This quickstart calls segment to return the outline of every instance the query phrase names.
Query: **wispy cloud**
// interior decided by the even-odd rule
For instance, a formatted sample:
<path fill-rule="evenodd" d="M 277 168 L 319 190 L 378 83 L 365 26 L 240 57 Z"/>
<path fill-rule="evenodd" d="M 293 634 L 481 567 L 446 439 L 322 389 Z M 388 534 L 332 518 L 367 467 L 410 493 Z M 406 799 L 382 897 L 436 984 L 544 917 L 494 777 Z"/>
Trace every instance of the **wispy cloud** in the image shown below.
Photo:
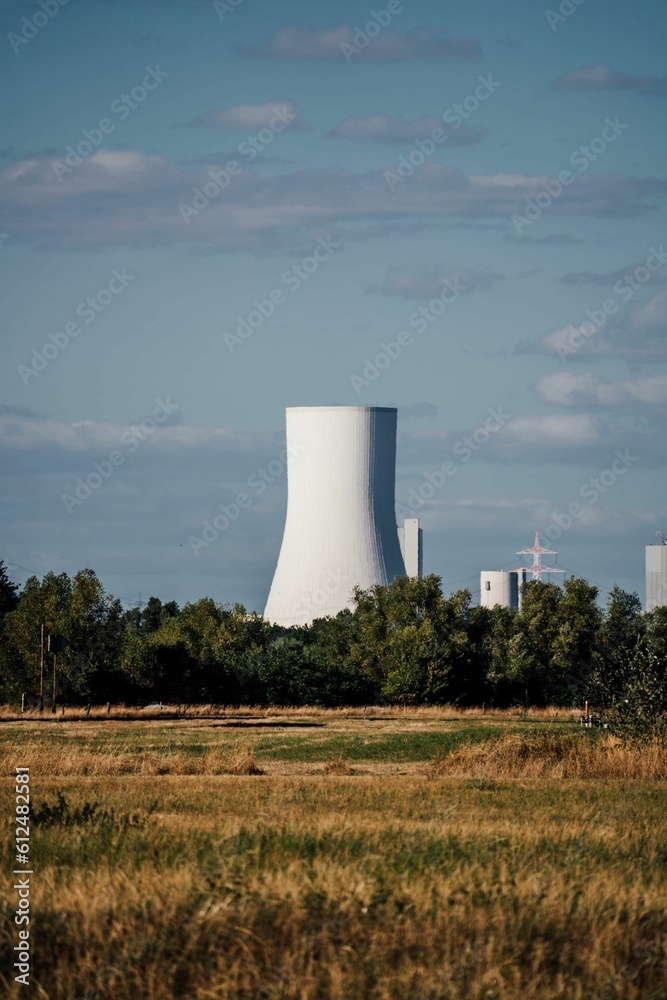
<path fill-rule="evenodd" d="M 632 277 L 634 272 L 643 265 L 644 261 L 638 261 L 623 268 L 605 272 L 583 271 L 568 272 L 559 279 L 560 283 L 570 285 L 586 285 L 611 286 L 620 281 L 628 282 Z M 667 265 L 664 265 L 652 272 L 650 279 L 652 283 L 663 285 L 667 283 Z"/>
<path fill-rule="evenodd" d="M 316 235 L 342 225 L 354 225 L 358 239 L 365 226 L 378 227 L 401 222 L 484 221 L 509 226 L 510 213 L 523 210 L 526 200 L 542 190 L 543 178 L 517 174 L 473 175 L 441 163 L 426 163 L 401 191 L 390 192 L 382 170 L 356 172 L 337 167 L 304 170 L 267 177 L 245 165 L 201 212 L 185 225 L 178 205 L 192 203 L 194 190 L 209 183 L 211 166 L 199 170 L 179 168 L 161 157 L 133 150 L 99 150 L 86 158 L 63 183 L 58 180 L 48 160 L 35 158 L 14 163 L 0 170 L 0 209 L 5 230 L 12 233 L 12 241 L 40 246 L 78 249 L 108 245 L 158 245 L 177 241 L 216 249 L 269 251 L 286 246 L 302 246 Z M 640 216 L 656 210 L 653 198 L 667 190 L 667 182 L 654 178 L 640 178 L 620 174 L 583 176 L 559 198 L 553 209 L 563 215 L 621 218 Z"/>
<path fill-rule="evenodd" d="M 447 269 L 441 264 L 410 267 L 393 266 L 387 269 L 379 288 L 371 286 L 370 291 L 379 291 L 386 296 L 396 296 L 414 298 L 428 298 L 440 295 L 446 282 L 455 282 L 467 291 L 485 289 L 503 279 L 503 275 L 484 268 Z"/>
<path fill-rule="evenodd" d="M 275 125 L 277 114 L 281 116 L 283 121 L 288 118 L 290 131 L 304 131 L 312 128 L 304 118 L 294 102 L 287 100 L 276 100 L 258 104 L 242 104 L 225 107 L 212 108 L 188 122 L 187 126 L 202 127 L 224 130 L 254 130 Z"/>
<path fill-rule="evenodd" d="M 375 37 L 370 38 L 365 48 L 360 49 L 354 61 L 381 62 L 393 62 L 418 59 L 449 60 L 470 60 L 479 58 L 483 53 L 477 37 L 456 37 L 442 33 L 439 29 L 428 27 L 417 27 L 405 33 L 386 30 Z M 318 29 L 295 25 L 285 26 L 279 29 L 260 45 L 241 49 L 245 54 L 257 57 L 287 60 L 314 60 L 331 59 L 344 60 L 344 46 L 354 47 L 358 29 L 353 26 L 342 24 L 328 29 Z"/>
<path fill-rule="evenodd" d="M 580 363 L 605 358 L 616 358 L 635 364 L 667 361 L 667 289 L 661 289 L 644 302 L 631 303 L 622 315 L 609 316 L 599 328 L 586 329 L 586 323 L 578 327 L 568 324 L 531 340 L 523 340 L 516 347 L 516 352 L 521 354 L 532 353 L 563 358 L 563 345 L 573 344 L 572 331 L 581 331 L 571 356 Z M 603 310 L 594 310 L 593 315 L 600 313 L 604 316 Z"/>
<path fill-rule="evenodd" d="M 667 96 L 667 76 L 637 75 L 618 71 L 607 65 L 597 65 L 584 67 L 563 73 L 554 80 L 553 86 L 557 89 L 605 89 L 634 90 L 646 92 L 660 96 Z"/>
<path fill-rule="evenodd" d="M 438 412 L 438 407 L 428 402 L 425 401 L 417 403 L 398 407 L 399 418 L 404 420 L 417 419 L 432 418 L 436 416 Z"/>
<path fill-rule="evenodd" d="M 511 462 L 535 467 L 564 463 L 575 465 L 585 465 L 599 460 L 601 450 L 640 445 L 646 458 L 655 464 L 662 462 L 661 435 L 635 432 L 615 423 L 609 414 L 599 413 L 556 412 L 545 414 L 534 413 L 512 417 L 482 446 L 472 453 L 471 462 Z M 466 441 L 466 431 L 459 429 L 446 431 L 440 427 L 401 435 L 399 439 L 399 450 L 404 464 L 410 463 L 421 468 L 425 464 L 439 464 L 451 454 L 455 441 Z"/>
<path fill-rule="evenodd" d="M 560 246 L 583 244 L 587 240 L 565 233 L 554 233 L 539 237 L 528 234 L 524 235 L 518 235 L 513 229 L 504 234 L 504 239 L 520 243 L 528 243 Z"/>
<path fill-rule="evenodd" d="M 96 456 L 101 450 L 117 448 L 125 436 L 132 435 L 135 429 L 141 430 L 141 421 L 122 424 L 89 420 L 82 420 L 70 423 L 59 420 L 10 412 L 0 414 L 0 448 L 4 451 L 43 451 L 89 455 Z M 173 453 L 185 453 L 189 450 L 250 453 L 270 450 L 280 438 L 227 428 L 166 424 L 154 430 L 146 444 L 147 449 Z M 12 412 L 22 408 L 6 407 Z"/>
<path fill-rule="evenodd" d="M 398 116 L 382 114 L 377 114 L 362 118 L 349 116 L 325 134 L 330 138 L 367 141 L 386 144 L 408 142 L 426 138 L 436 129 L 445 132 L 449 145 L 469 145 L 481 141 L 485 134 L 484 129 L 465 126 L 461 126 L 457 129 L 449 128 L 438 117 L 426 117 L 410 120 Z"/>
<path fill-rule="evenodd" d="M 462 499 L 455 501 L 456 506 L 507 509 L 517 509 L 538 506 L 551 503 L 548 499 L 526 498 L 481 498 L 479 499 Z"/>
<path fill-rule="evenodd" d="M 640 379 L 612 380 L 604 380 L 591 373 L 576 373 L 564 371 L 544 376 L 537 381 L 534 388 L 538 394 L 546 403 L 566 407 L 593 407 L 605 409 L 629 409 L 636 410 L 638 406 L 661 407 L 667 406 L 667 375 L 663 375 Z"/>

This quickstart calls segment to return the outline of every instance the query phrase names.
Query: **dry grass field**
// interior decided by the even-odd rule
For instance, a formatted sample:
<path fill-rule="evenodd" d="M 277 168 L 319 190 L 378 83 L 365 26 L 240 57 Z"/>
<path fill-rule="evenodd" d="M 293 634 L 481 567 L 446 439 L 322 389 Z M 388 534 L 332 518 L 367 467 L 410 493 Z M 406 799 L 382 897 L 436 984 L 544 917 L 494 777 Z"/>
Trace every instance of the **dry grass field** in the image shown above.
<path fill-rule="evenodd" d="M 626 749 L 606 733 L 580 730 L 572 713 L 438 710 L 218 710 L 210 706 L 183 714 L 175 707 L 155 713 L 107 708 L 18 721 L 0 712 L 1 809 L 10 830 L 15 765 L 31 768 L 33 996 L 55 1000 L 279 1000 L 558 1000 L 662 1000 L 667 994 L 667 755 L 663 746 Z M 15 942 L 12 841 L 2 838 L 2 954 L 10 954 Z M 21 997 L 7 961 L 0 970 L 3 997 Z"/>

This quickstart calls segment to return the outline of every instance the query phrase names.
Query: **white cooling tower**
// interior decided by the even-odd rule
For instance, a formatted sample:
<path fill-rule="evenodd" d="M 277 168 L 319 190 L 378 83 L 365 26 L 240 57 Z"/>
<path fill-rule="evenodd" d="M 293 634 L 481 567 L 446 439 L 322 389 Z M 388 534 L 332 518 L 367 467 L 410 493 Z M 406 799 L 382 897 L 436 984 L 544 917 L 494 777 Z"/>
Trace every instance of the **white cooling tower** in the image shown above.
<path fill-rule="evenodd" d="M 353 587 L 367 588 L 375 584 L 385 585 L 405 573 L 395 520 L 395 465 L 397 410 L 391 407 L 291 407 L 286 410 L 288 465 L 288 497 L 286 523 L 280 554 L 265 612 L 267 620 L 285 626 L 302 625 L 352 606 Z"/>

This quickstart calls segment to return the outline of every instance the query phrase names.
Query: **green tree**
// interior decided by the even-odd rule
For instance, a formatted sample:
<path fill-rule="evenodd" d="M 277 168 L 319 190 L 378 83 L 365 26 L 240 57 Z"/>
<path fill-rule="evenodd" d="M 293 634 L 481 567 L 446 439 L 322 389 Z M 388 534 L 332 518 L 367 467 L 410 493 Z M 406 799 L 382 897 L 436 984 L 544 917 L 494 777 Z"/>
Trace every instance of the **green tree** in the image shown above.
<path fill-rule="evenodd" d="M 65 573 L 57 575 L 49 571 L 41 581 L 35 576 L 28 579 L 21 593 L 18 605 L 4 616 L 4 629 L 7 645 L 6 653 L 12 664 L 12 674 L 4 679 L 4 697 L 10 699 L 17 699 L 23 691 L 37 698 L 40 688 L 40 636 L 43 623 L 45 634 L 52 633 L 65 634 L 68 610 L 72 587 L 71 581 Z M 48 657 L 44 682 L 45 695 L 51 691 Z"/>
<path fill-rule="evenodd" d="M 22 662 L 18 651 L 12 644 L 9 638 L 6 627 L 6 616 L 18 606 L 19 598 L 19 588 L 10 581 L 4 562 L 0 561 L 0 699 L 8 701 L 12 700 L 19 695 L 20 682 L 17 682 L 22 673 Z"/>
<path fill-rule="evenodd" d="M 462 704 L 484 699 L 486 658 L 484 643 L 484 628 L 487 620 L 483 609 L 472 608 L 470 591 L 461 590 L 444 599 L 441 590 L 439 577 L 432 575 L 423 578 L 398 578 L 386 587 L 378 586 L 355 593 L 355 603 L 353 636 L 350 646 L 350 662 L 377 685 L 383 697 L 405 703 L 455 701 Z"/>
<path fill-rule="evenodd" d="M 485 658 L 488 665 L 486 674 L 487 696 L 495 705 L 503 707 L 511 705 L 519 695 L 512 672 L 512 641 L 516 631 L 517 609 L 496 606 L 486 610 L 486 624 L 483 641 L 485 649 Z"/>
<path fill-rule="evenodd" d="M 129 620 L 143 633 L 148 634 L 158 630 L 163 621 L 169 618 L 173 618 L 179 616 L 179 606 L 174 600 L 164 603 L 157 597 L 150 596 L 143 610 L 131 609 L 133 613 Z"/>
<path fill-rule="evenodd" d="M 96 701 L 119 700 L 125 693 L 120 664 L 123 634 L 123 612 L 120 602 L 104 590 L 103 586 L 92 569 L 85 569 L 76 573 L 72 581 L 68 606 L 63 617 L 62 632 L 68 640 L 68 647 L 59 658 L 61 667 L 61 693 L 64 698 L 80 701 Z"/>
<path fill-rule="evenodd" d="M 106 593 L 92 569 L 83 569 L 71 580 L 67 574 L 47 573 L 41 582 L 34 576 L 27 581 L 16 608 L 5 616 L 4 633 L 14 664 L 11 682 L 5 685 L 7 694 L 17 697 L 23 690 L 37 697 L 40 687 L 40 636 L 43 623 L 45 638 L 50 633 L 63 635 L 69 641 L 66 649 L 58 655 L 58 697 L 75 702 L 94 700 L 116 700 L 123 695 L 119 662 L 122 642 L 123 616 L 121 603 Z M 44 689 L 46 703 L 50 701 L 52 686 L 52 657 L 48 652 L 45 656 Z"/>
<path fill-rule="evenodd" d="M 357 588 L 355 596 L 354 624 L 350 646 L 350 663 L 375 685 L 386 698 L 408 702 L 424 700 L 427 674 L 433 679 L 437 672 L 437 655 L 444 628 L 444 609 L 439 577 L 432 575 L 424 578 L 397 578 L 388 586 L 377 585 L 365 591 Z"/>
<path fill-rule="evenodd" d="M 4 562 L 0 559 L 0 620 L 10 611 L 14 610 L 18 603 L 19 599 L 19 588 L 10 581 Z"/>
<path fill-rule="evenodd" d="M 642 611 L 641 602 L 637 594 L 625 592 L 619 586 L 614 586 L 608 596 L 604 615 L 598 631 L 595 647 L 590 664 L 582 663 L 576 677 L 581 693 L 580 700 L 587 699 L 601 710 L 607 709 L 617 701 L 626 682 L 628 666 L 638 642 L 646 631 L 646 621 Z"/>
<path fill-rule="evenodd" d="M 657 736 L 667 740 L 667 674 L 665 660 L 652 646 L 650 638 L 643 637 L 637 640 L 634 650 L 625 653 L 622 671 L 625 681 L 611 716 L 613 729 L 631 741 L 640 741 Z"/>
<path fill-rule="evenodd" d="M 559 614 L 563 593 L 557 585 L 540 581 L 532 581 L 522 586 L 521 608 L 516 618 L 516 628 L 508 646 L 507 677 L 514 692 L 514 699 L 517 703 L 542 705 L 547 703 L 552 689 L 554 648 L 559 629 Z"/>
<path fill-rule="evenodd" d="M 558 628 L 553 641 L 553 655 L 546 698 L 553 703 L 569 705 L 581 700 L 581 686 L 571 681 L 579 672 L 595 668 L 597 639 L 602 620 L 602 613 L 596 603 L 598 589 L 580 578 L 572 577 L 565 580 L 563 595 L 559 605 Z"/>
<path fill-rule="evenodd" d="M 140 615 L 140 627 L 142 631 L 148 633 L 157 631 L 164 617 L 162 603 L 160 599 L 152 595 L 148 600 Z"/>
<path fill-rule="evenodd" d="M 664 667 L 667 663 L 667 606 L 661 606 L 642 616 L 641 623 L 643 627 L 642 632 L 646 639 L 649 650 L 658 657 Z"/>

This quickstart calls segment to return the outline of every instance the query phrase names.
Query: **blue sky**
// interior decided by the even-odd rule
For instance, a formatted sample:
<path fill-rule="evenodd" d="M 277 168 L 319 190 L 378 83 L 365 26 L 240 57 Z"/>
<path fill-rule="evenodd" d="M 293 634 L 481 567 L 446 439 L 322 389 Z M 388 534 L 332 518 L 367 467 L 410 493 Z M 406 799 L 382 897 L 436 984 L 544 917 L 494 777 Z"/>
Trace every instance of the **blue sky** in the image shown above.
<path fill-rule="evenodd" d="M 399 407 L 397 501 L 402 505 L 453 455 L 457 471 L 418 508 L 425 531 L 425 569 L 441 574 L 445 588 L 478 587 L 479 570 L 513 566 L 536 529 L 551 538 L 562 566 L 599 584 L 602 598 L 615 582 L 643 596 L 643 548 L 667 522 L 663 465 L 667 399 L 667 265 L 662 258 L 667 70 L 664 53 L 667 8 L 655 1 L 564 4 L 557 20 L 541 4 L 407 2 L 388 4 L 242 1 L 238 3 L 132 0 L 47 0 L 4 4 L 0 24 L 3 92 L 12 95 L 5 112 L 0 168 L 2 324 L 0 552 L 18 583 L 34 573 L 91 566 L 127 605 L 152 593 L 183 602 L 207 595 L 262 610 L 280 545 L 286 500 L 286 477 L 276 464 L 250 506 L 197 556 L 190 541 L 268 463 L 280 463 L 286 405 L 395 405 Z M 412 341 L 364 386 L 364 367 L 404 330 Z M 447 138 L 398 182 L 396 171 L 440 125 Z M 241 168 L 193 214 L 193 194 L 232 162 Z M 279 303 L 244 341 L 237 328 L 274 291 Z M 461 291 L 421 328 L 414 314 L 438 299 L 448 282 Z M 503 414 L 502 424 L 463 461 L 465 434 L 481 442 L 490 408 Z M 99 144 L 68 164 L 67 149 L 84 141 L 86 132 Z M 344 47 L 375 31 L 373 10 L 387 23 L 353 54 Z M 64 499 L 106 465 L 80 503 Z M 467 101 L 470 116 L 453 129 L 452 108 Z M 250 139 L 262 150 L 252 161 L 239 145 Z M 555 197 L 553 181 L 565 170 L 571 179 Z M 578 333 L 589 312 L 605 321 Z M 539 196 L 538 217 L 528 220 L 525 207 Z M 304 264 L 319 245 L 321 261 Z"/>

